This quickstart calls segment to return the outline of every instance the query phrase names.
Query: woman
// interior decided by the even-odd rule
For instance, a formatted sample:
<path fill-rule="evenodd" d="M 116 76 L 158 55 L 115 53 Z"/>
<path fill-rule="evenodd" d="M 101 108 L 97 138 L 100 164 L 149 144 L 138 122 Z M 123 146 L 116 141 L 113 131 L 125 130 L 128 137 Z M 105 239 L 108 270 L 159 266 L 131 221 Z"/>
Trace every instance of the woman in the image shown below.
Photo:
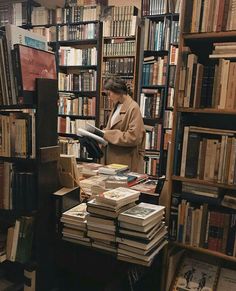
<path fill-rule="evenodd" d="M 136 172 L 143 173 L 144 169 L 145 132 L 144 125 L 139 106 L 128 94 L 128 90 L 126 84 L 122 79 L 116 78 L 109 78 L 105 83 L 105 88 L 107 91 L 110 98 L 114 105 L 114 109 L 112 111 L 108 120 L 107 126 L 104 130 L 104 138 L 108 143 L 105 155 L 105 163 L 108 164 L 114 163 L 127 164 L 130 170 Z"/>

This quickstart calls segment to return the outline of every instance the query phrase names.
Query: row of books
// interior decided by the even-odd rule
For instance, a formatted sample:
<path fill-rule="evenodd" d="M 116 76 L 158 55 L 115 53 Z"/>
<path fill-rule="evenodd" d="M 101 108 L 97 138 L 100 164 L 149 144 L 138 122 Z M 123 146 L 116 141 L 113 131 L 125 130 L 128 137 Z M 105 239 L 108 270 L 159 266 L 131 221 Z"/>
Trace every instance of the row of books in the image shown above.
<path fill-rule="evenodd" d="M 99 5 L 95 6 L 76 6 L 66 7 L 64 8 L 58 7 L 55 9 L 48 9 L 45 7 L 33 7 L 31 18 L 32 25 L 39 25 L 54 24 L 73 23 L 85 21 L 95 21 L 99 20 L 100 15 L 101 11 L 101 7 Z"/>
<path fill-rule="evenodd" d="M 138 8 L 135 6 L 109 6 L 108 8 L 109 12 L 109 16 L 112 20 L 116 21 L 131 20 L 132 20 L 132 16 L 137 16 L 138 14 Z"/>
<path fill-rule="evenodd" d="M 57 31 L 56 26 L 52 26 L 50 27 L 33 27 L 33 28 L 29 30 L 34 33 L 42 36 L 45 37 L 46 41 L 49 42 L 56 42 L 57 40 Z"/>
<path fill-rule="evenodd" d="M 29 110 L 25 110 L 25 112 L 6 112 L 0 114 L 0 134 L 1 138 L 0 147 L 0 156 L 10 157 L 33 158 L 35 157 L 35 112 L 26 112 Z"/>
<path fill-rule="evenodd" d="M 178 46 L 179 40 L 179 34 L 180 32 L 179 21 L 176 21 L 172 20 L 171 25 L 170 43 L 173 44 L 177 44 Z"/>
<path fill-rule="evenodd" d="M 73 41 L 80 40 L 92 40 L 97 38 L 98 32 L 97 34 L 98 24 L 96 23 L 86 23 L 88 24 L 72 25 L 67 25 L 59 26 L 58 29 L 58 41 L 70 41 L 75 40 Z"/>
<path fill-rule="evenodd" d="M 107 20 L 103 21 L 103 37 L 124 37 L 135 36 L 136 34 L 136 30 L 138 22 L 138 16 L 132 16 L 132 19 L 130 20 L 116 20 L 118 21 L 111 20 Z"/>
<path fill-rule="evenodd" d="M 235 148 L 236 144 L 235 131 L 199 127 L 187 126 L 184 129 L 182 153 L 180 175 L 183 177 L 196 178 L 220 183 L 235 184 L 236 162 L 236 153 Z"/>
<path fill-rule="evenodd" d="M 230 1 L 229 0 L 219 1 L 210 0 L 206 1 L 199 0 L 194 0 L 189 3 L 189 9 L 187 9 L 188 13 L 184 30 L 186 32 L 215 32 L 233 30 L 236 28 L 235 15 L 235 6 L 236 2 L 234 0 Z"/>
<path fill-rule="evenodd" d="M 81 146 L 79 140 L 71 138 L 64 137 L 60 137 L 59 135 L 58 143 L 60 147 L 60 153 L 63 154 L 68 155 L 72 155 L 76 157 L 74 158 L 80 158 L 85 157 L 82 155 L 81 157 Z"/>
<path fill-rule="evenodd" d="M 234 78 L 236 70 L 235 62 L 224 58 L 224 53 L 220 53 L 220 55 L 210 55 L 214 57 L 216 56 L 220 58 L 218 64 L 211 62 L 205 65 L 198 62 L 198 57 L 190 52 L 188 48 L 185 48 L 185 51 L 182 56 L 183 61 L 180 74 L 180 79 L 179 96 L 178 100 L 179 106 L 190 108 L 209 107 L 211 108 L 232 110 L 236 108 L 236 99 Z M 217 49 L 218 44 L 214 44 Z M 189 73 L 186 75 L 186 70 Z"/>
<path fill-rule="evenodd" d="M 135 41 L 131 40 L 118 40 L 120 41 L 109 43 L 104 43 L 103 54 L 103 56 L 128 56 L 135 55 Z"/>
<path fill-rule="evenodd" d="M 5 260 L 15 262 L 15 261 L 23 264 L 28 262 L 30 260 L 31 256 L 32 245 L 33 239 L 33 234 L 34 218 L 32 217 L 22 216 L 15 220 L 15 224 L 9 227 L 4 231 L 7 233 L 1 233 L 1 236 L 4 236 L 5 252 Z"/>
<path fill-rule="evenodd" d="M 88 70 L 86 71 L 82 71 L 81 70 L 79 74 L 67 74 L 60 72 L 58 75 L 58 89 L 61 91 L 96 91 L 97 81 L 97 71 L 93 70 Z"/>
<path fill-rule="evenodd" d="M 162 86 L 166 84 L 167 66 L 167 56 L 163 56 L 165 57 L 158 57 L 157 60 L 153 57 L 148 58 L 144 58 L 142 78 L 142 84 L 143 86 L 156 85 L 160 85 Z"/>
<path fill-rule="evenodd" d="M 159 174 L 159 163 L 160 157 L 159 153 L 156 154 L 152 153 L 148 154 L 150 153 L 146 152 L 144 158 L 144 173 L 145 173 L 151 176 L 158 176 Z"/>
<path fill-rule="evenodd" d="M 219 252 L 224 253 L 230 256 L 236 256 L 235 239 L 235 229 L 236 215 L 213 210 L 209 210 L 207 204 L 200 205 L 200 207 L 195 207 L 192 203 L 187 201 L 183 199 L 178 206 L 178 218 L 172 218 L 178 221 L 172 222 L 172 226 L 176 223 L 177 228 L 177 233 L 176 240 L 181 243 L 187 244 L 193 246 L 206 248 L 210 250 Z M 173 233 L 176 233 L 176 230 L 172 229 Z"/>
<path fill-rule="evenodd" d="M 150 89 L 142 89 L 142 92 L 140 96 L 140 106 L 141 114 L 143 118 L 149 118 L 153 119 L 158 118 L 161 116 L 161 109 L 162 103 L 164 96 L 164 90 Z"/>
<path fill-rule="evenodd" d="M 87 202 L 87 208 L 85 204 L 81 204 L 64 213 L 61 220 L 63 223 L 63 239 L 72 241 L 81 244 L 116 253 L 118 259 L 128 261 L 135 262 L 142 265 L 150 265 L 156 255 L 164 246 L 167 243 L 164 237 L 166 232 L 163 220 L 164 207 L 145 203 L 141 203 L 136 206 L 134 202 L 138 199 L 139 195 L 138 191 L 120 187 L 103 193 L 103 195 L 98 196 L 94 199 Z M 119 226 L 116 226 L 117 217 Z"/>
<path fill-rule="evenodd" d="M 174 0 L 176 1 L 168 0 L 153 0 L 155 1 L 149 0 L 143 0 L 142 3 L 142 10 L 143 16 L 154 15 L 164 14 L 171 13 L 179 13 L 181 10 L 182 0 Z"/>
<path fill-rule="evenodd" d="M 17 26 L 21 26 L 25 24 L 27 24 L 28 19 L 27 18 L 27 1 L 24 1 L 20 2 L 8 2 L 10 3 L 4 2 L 6 3 L 2 2 L 0 4 L 0 26 L 4 26 L 7 24 L 13 24 Z"/>
<path fill-rule="evenodd" d="M 86 66 L 97 65 L 97 51 L 96 47 L 92 48 L 88 48 L 82 49 L 70 47 L 65 47 L 61 46 L 59 50 L 59 64 L 62 66 Z"/>
<path fill-rule="evenodd" d="M 17 169 L 14 164 L 6 162 L 0 162 L 0 182 L 1 180 L 0 188 L 1 192 L 0 197 L 0 201 L 1 209 L 7 209 L 31 211 L 36 209 L 37 205 L 36 192 L 36 177 L 34 173 L 29 171 L 28 172 Z"/>
<path fill-rule="evenodd" d="M 131 57 L 132 58 L 128 58 L 126 57 L 124 58 L 108 59 L 104 62 L 103 63 L 103 71 L 104 75 L 115 74 L 120 74 L 129 76 L 133 74 L 134 72 L 134 65 L 135 59 Z"/>
<path fill-rule="evenodd" d="M 162 130 L 162 124 L 159 123 L 154 126 L 151 126 L 145 125 L 146 134 L 145 149 L 146 150 L 155 150 L 160 151 L 161 140 Z"/>
<path fill-rule="evenodd" d="M 171 110 L 165 110 L 164 113 L 163 128 L 166 129 L 172 129 L 173 125 L 173 111 Z"/>
<path fill-rule="evenodd" d="M 84 128 L 85 122 L 85 120 L 79 119 L 73 119 L 69 117 L 60 117 L 59 115 L 58 120 L 58 132 L 61 133 L 73 134 L 77 134 L 77 129 L 80 128 Z M 90 120 L 88 120 L 92 123 L 94 123 L 94 119 Z M 87 119 L 86 121 L 88 121 Z"/>
<path fill-rule="evenodd" d="M 170 35 L 170 20 L 166 18 L 162 21 L 157 21 L 159 22 L 152 21 L 147 18 L 146 20 L 145 18 L 145 33 L 144 46 L 144 50 L 152 50 L 156 51 L 167 50 L 169 49 Z"/>
<path fill-rule="evenodd" d="M 96 107 L 95 109 L 96 103 L 96 97 L 78 97 L 74 99 L 69 98 L 63 94 L 62 96 L 60 93 L 59 98 L 58 114 L 72 115 L 87 116 L 95 116 L 96 112 Z"/>

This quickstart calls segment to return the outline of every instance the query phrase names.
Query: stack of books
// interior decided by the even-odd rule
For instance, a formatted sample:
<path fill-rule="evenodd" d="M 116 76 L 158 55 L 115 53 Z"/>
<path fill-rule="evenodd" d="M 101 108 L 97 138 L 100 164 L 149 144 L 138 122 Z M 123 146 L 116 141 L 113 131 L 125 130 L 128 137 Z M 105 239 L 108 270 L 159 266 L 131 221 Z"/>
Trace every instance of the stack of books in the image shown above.
<path fill-rule="evenodd" d="M 116 239 L 118 243 L 118 259 L 147 266 L 150 266 L 154 258 L 167 243 L 166 237 L 167 231 L 164 221 L 164 215 L 165 207 L 157 205 L 146 203 L 141 203 L 119 214 L 118 221 L 118 235 Z"/>
<path fill-rule="evenodd" d="M 121 164 L 117 164 L 113 163 L 114 164 L 109 164 L 99 168 L 98 171 L 99 174 L 114 175 L 116 175 L 117 174 L 128 170 L 128 165 Z"/>
<path fill-rule="evenodd" d="M 62 234 L 62 239 L 76 243 L 84 245 L 89 246 L 91 245 L 90 240 L 91 239 L 87 237 L 87 226 L 86 228 L 87 220 L 87 215 L 88 215 L 86 203 L 82 203 L 70 209 L 62 214 L 61 221 L 63 223 Z"/>
<path fill-rule="evenodd" d="M 87 220 L 88 235 L 92 240 L 92 246 L 101 249 L 113 252 L 117 252 L 116 243 L 116 219 L 121 212 L 130 208 L 134 206 L 136 201 L 139 199 L 140 192 L 126 188 L 121 187 L 107 191 L 100 195 L 96 196 L 96 198 L 87 202 L 87 209 L 89 213 Z"/>
<path fill-rule="evenodd" d="M 89 199 L 92 195 L 95 195 L 93 191 L 92 193 L 92 187 L 96 185 L 97 186 L 101 187 L 103 190 L 102 192 L 106 191 L 105 190 L 105 181 L 107 178 L 107 176 L 103 175 L 99 175 L 97 176 L 91 176 L 90 178 L 84 179 L 79 182 L 79 185 L 81 189 L 81 195 L 83 191 L 83 193 L 84 197 L 86 194 Z"/>

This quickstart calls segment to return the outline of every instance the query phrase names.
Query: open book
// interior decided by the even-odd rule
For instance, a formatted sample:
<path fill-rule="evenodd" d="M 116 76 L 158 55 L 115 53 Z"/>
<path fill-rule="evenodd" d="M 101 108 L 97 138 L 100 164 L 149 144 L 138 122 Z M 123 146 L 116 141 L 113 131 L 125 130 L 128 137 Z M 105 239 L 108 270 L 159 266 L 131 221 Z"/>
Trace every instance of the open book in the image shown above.
<path fill-rule="evenodd" d="M 101 137 L 103 137 L 104 133 L 105 132 L 101 130 L 95 126 L 87 122 L 86 121 L 85 129 L 90 132 L 95 134 Z"/>
<path fill-rule="evenodd" d="M 100 136 L 87 130 L 82 128 L 78 128 L 77 130 L 77 134 L 81 136 L 86 136 L 92 138 L 98 142 L 99 143 L 105 145 L 107 145 L 107 141 L 105 140 Z"/>

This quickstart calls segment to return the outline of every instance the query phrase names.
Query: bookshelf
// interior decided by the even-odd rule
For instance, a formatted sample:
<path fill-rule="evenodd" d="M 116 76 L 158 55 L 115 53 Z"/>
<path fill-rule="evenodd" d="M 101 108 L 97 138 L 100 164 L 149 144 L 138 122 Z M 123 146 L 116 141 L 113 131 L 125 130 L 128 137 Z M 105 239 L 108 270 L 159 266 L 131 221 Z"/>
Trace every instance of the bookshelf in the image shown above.
<path fill-rule="evenodd" d="M 172 127 L 174 96 L 175 91 L 174 86 L 178 52 L 179 15 L 174 8 L 167 5 L 167 1 L 157 1 L 157 4 L 150 1 L 142 1 L 143 37 L 144 42 L 142 59 L 143 63 L 142 68 L 142 79 L 140 89 L 140 98 L 139 102 L 141 111 L 146 129 L 146 145 L 145 168 L 146 173 L 153 176 L 161 176 L 166 174 L 168 153 L 170 146 L 172 131 Z"/>
<path fill-rule="evenodd" d="M 179 51 L 179 59 L 177 67 L 176 88 L 174 110 L 174 124 L 172 141 L 174 145 L 170 153 L 171 157 L 171 165 L 170 178 L 168 186 L 169 200 L 169 237 L 171 241 L 170 245 L 208 256 L 212 256 L 221 260 L 225 263 L 231 262 L 235 263 L 235 253 L 234 249 L 235 239 L 234 229 L 235 225 L 234 219 L 235 215 L 234 200 L 226 204 L 228 197 L 235 197 L 235 148 L 234 144 L 236 130 L 234 122 L 236 110 L 234 106 L 235 92 L 231 91 L 233 74 L 234 58 L 226 56 L 231 44 L 236 42 L 235 26 L 232 22 L 230 6 L 223 6 L 222 11 L 212 2 L 212 9 L 208 10 L 204 4 L 199 9 L 193 9 L 196 1 L 183 1 L 183 7 Z M 190 75 L 183 76 L 187 69 Z M 220 50 L 221 56 L 216 56 Z M 197 233 L 194 235 L 192 229 Z M 230 102 L 232 98 L 232 106 Z"/>
<path fill-rule="evenodd" d="M 49 280 L 52 273 L 50 270 L 52 254 L 50 233 L 53 229 L 53 224 L 49 223 L 52 211 L 50 200 L 50 195 L 57 187 L 57 180 L 53 178 L 57 172 L 57 159 L 59 155 L 59 149 L 57 145 L 57 134 L 56 130 L 57 120 L 57 80 L 37 79 L 36 92 L 36 103 L 27 105 L 0 106 L 0 116 L 10 116 L 24 114 L 26 122 L 33 124 L 32 133 L 28 136 L 27 141 L 28 147 L 35 154 L 31 159 L 28 152 L 27 156 L 16 157 L 13 151 L 9 152 L 9 157 L 2 152 L 0 157 L 1 175 L 1 206 L 0 217 L 1 227 L 7 231 L 7 247 L 10 248 L 10 236 L 9 229 L 12 228 L 16 231 L 16 222 L 20 220 L 20 226 L 19 233 L 25 233 L 28 242 L 20 242 L 17 232 L 15 238 L 18 242 L 16 250 L 16 258 L 14 259 L 12 248 L 7 257 L 10 261 L 6 261 L 1 264 L 1 268 L 6 271 L 7 279 L 16 280 L 14 290 L 22 290 L 24 279 L 24 271 L 28 265 L 33 263 L 36 269 L 36 290 L 48 290 L 52 287 Z M 9 120 L 12 129 L 13 122 L 18 123 L 17 118 Z M 6 131 L 2 136 L 3 140 L 8 139 Z M 28 234 L 22 226 L 26 227 L 28 220 Z M 11 140 L 14 140 L 12 134 L 14 133 L 10 131 Z M 30 128 L 26 126 L 25 131 L 29 132 Z M 15 133 L 15 139 L 18 135 L 18 129 Z M 25 135 L 21 129 L 21 135 Z M 30 119 L 25 116 L 28 114 Z M 22 254 L 20 257 L 20 250 Z M 31 144 L 32 148 L 28 145 Z"/>
<path fill-rule="evenodd" d="M 134 6 L 108 6 L 109 13 L 106 14 L 102 20 L 103 24 L 102 51 L 101 75 L 100 104 L 100 115 L 99 124 L 101 127 L 105 127 L 112 108 L 111 102 L 103 90 L 103 85 L 106 78 L 117 76 L 125 80 L 133 95 L 132 97 L 137 101 L 138 92 L 139 88 L 138 84 L 139 80 L 139 69 L 138 71 L 140 48 L 140 33 L 141 33 L 139 21 L 139 10 Z"/>

